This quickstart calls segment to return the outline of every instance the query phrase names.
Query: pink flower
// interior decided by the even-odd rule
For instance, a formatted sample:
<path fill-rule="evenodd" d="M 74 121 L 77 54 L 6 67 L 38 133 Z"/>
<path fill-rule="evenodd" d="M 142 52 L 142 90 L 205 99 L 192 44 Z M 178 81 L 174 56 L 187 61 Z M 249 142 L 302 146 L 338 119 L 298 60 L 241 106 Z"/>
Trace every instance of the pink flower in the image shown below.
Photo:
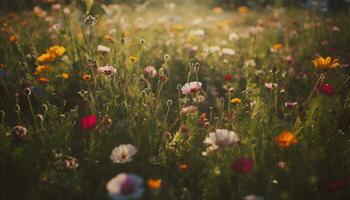
<path fill-rule="evenodd" d="M 97 70 L 97 71 L 106 75 L 112 75 L 116 74 L 116 69 L 112 66 L 105 66 L 103 67 L 99 67 Z"/>
<path fill-rule="evenodd" d="M 232 164 L 231 169 L 236 172 L 241 173 L 248 173 L 252 170 L 254 163 L 252 159 L 241 157 L 243 158 L 239 158 Z"/>
<path fill-rule="evenodd" d="M 271 90 L 278 86 L 278 84 L 276 83 L 265 83 L 265 85 L 264 83 L 265 87 Z"/>
<path fill-rule="evenodd" d="M 88 115 L 90 116 L 86 116 L 82 118 L 80 124 L 83 129 L 88 130 L 95 128 L 97 123 L 97 117 L 94 115 Z"/>
<path fill-rule="evenodd" d="M 285 102 L 285 107 L 291 109 L 298 105 L 298 102 L 293 102 L 287 101 L 289 102 Z"/>
<path fill-rule="evenodd" d="M 151 80 L 153 78 L 156 77 L 157 73 L 157 70 L 152 66 L 147 66 L 144 70 L 145 74 L 146 73 Z"/>
<path fill-rule="evenodd" d="M 317 89 L 318 91 L 328 95 L 332 95 L 334 93 L 334 89 L 332 85 L 327 83 L 319 85 L 318 85 Z"/>
<path fill-rule="evenodd" d="M 187 83 L 183 86 L 181 90 L 182 92 L 182 94 L 187 94 L 194 93 L 198 92 L 201 88 L 202 84 L 203 83 L 195 81 L 193 82 Z"/>
<path fill-rule="evenodd" d="M 136 175 L 123 173 L 119 173 L 116 177 L 113 178 L 107 183 L 106 188 L 111 198 L 116 200 L 119 199 L 136 199 L 141 197 L 144 191 L 144 189 L 142 186 L 143 182 L 142 178 Z"/>

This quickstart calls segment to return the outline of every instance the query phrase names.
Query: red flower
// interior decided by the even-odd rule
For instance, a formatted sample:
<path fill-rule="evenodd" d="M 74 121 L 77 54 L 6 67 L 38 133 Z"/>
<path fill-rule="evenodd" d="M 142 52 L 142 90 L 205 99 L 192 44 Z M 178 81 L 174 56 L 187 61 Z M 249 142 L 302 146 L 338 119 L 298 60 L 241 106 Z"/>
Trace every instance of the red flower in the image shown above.
<path fill-rule="evenodd" d="M 86 116 L 82 118 L 80 124 L 83 129 L 88 130 L 95 128 L 97 123 L 97 117 L 94 115 L 88 115 L 90 116 Z"/>
<path fill-rule="evenodd" d="M 329 190 L 334 191 L 338 189 L 342 188 L 348 184 L 350 180 L 350 177 L 343 177 L 343 178 L 336 180 L 332 180 L 334 181 L 329 182 L 328 187 Z"/>
<path fill-rule="evenodd" d="M 225 76 L 224 74 L 224 79 L 227 81 L 229 81 L 233 79 L 233 75 L 231 74 L 226 74 Z"/>
<path fill-rule="evenodd" d="M 319 85 L 318 84 L 317 90 L 318 88 L 318 91 L 328 95 L 332 95 L 334 93 L 334 89 L 332 85 L 327 83 Z"/>
<path fill-rule="evenodd" d="M 232 164 L 231 169 L 236 172 L 241 173 L 249 173 L 252 169 L 254 164 L 252 159 L 246 158 L 242 158 L 244 157 L 240 158 L 239 158 Z"/>

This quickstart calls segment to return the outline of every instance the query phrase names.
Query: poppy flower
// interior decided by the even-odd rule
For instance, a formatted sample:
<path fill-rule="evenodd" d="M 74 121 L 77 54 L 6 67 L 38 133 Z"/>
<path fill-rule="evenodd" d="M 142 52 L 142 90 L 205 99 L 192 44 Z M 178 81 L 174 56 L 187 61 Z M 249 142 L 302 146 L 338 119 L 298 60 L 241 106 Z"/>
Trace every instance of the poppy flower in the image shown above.
<path fill-rule="evenodd" d="M 292 132 L 288 131 L 284 131 L 281 133 L 276 137 L 275 136 L 275 141 L 279 147 L 284 148 L 289 147 L 289 146 L 297 143 L 297 141 L 296 137 Z"/>
<path fill-rule="evenodd" d="M 151 189 L 155 190 L 160 189 L 162 182 L 162 180 L 160 179 L 148 179 L 147 182 L 147 186 Z"/>
<path fill-rule="evenodd" d="M 232 164 L 231 169 L 236 172 L 241 173 L 248 173 L 252 170 L 254 163 L 252 159 L 248 158 L 247 158 L 241 157 L 243 158 L 239 158 Z"/>
<path fill-rule="evenodd" d="M 227 81 L 229 81 L 233 79 L 233 75 L 231 74 L 226 74 L 225 76 L 224 74 L 224 79 Z"/>
<path fill-rule="evenodd" d="M 88 115 L 90 116 L 86 116 L 81 119 L 80 124 L 83 129 L 88 130 L 95 128 L 97 123 L 97 117 L 94 115 Z"/>
<path fill-rule="evenodd" d="M 325 84 L 318 85 L 317 89 L 318 91 L 324 93 L 322 94 L 332 95 L 334 93 L 334 89 L 332 85 L 328 83 L 323 83 Z"/>

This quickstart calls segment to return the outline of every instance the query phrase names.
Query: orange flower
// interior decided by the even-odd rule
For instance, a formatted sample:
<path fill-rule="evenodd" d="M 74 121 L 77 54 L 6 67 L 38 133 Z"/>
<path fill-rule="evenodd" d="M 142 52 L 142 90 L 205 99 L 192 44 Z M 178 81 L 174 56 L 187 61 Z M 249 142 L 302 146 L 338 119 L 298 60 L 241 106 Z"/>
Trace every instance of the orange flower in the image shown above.
<path fill-rule="evenodd" d="M 160 189 L 162 182 L 162 180 L 160 179 L 148 179 L 147 184 L 147 185 L 150 189 L 154 189 L 155 190 Z"/>
<path fill-rule="evenodd" d="M 240 14 L 244 14 L 248 12 L 249 10 L 249 8 L 245 6 L 240 6 L 239 8 L 238 6 L 238 11 Z"/>
<path fill-rule="evenodd" d="M 269 50 L 274 53 L 275 53 L 279 51 L 283 48 L 283 45 L 279 43 L 278 43 L 274 45 L 273 45 L 271 49 Z"/>
<path fill-rule="evenodd" d="M 188 168 L 188 164 L 184 163 L 182 163 L 178 165 L 178 170 L 182 171 L 186 171 Z"/>
<path fill-rule="evenodd" d="M 45 84 L 43 83 L 47 83 L 50 81 L 46 78 L 44 77 L 40 77 L 37 79 L 38 83 Z"/>
<path fill-rule="evenodd" d="M 12 35 L 11 36 L 10 35 L 8 39 L 10 42 L 14 42 L 18 41 L 18 37 L 17 39 L 16 35 Z"/>
<path fill-rule="evenodd" d="M 47 50 L 47 53 L 55 55 L 56 57 L 60 57 L 64 55 L 63 54 L 67 51 L 66 50 L 64 47 L 57 45 L 55 45 L 51 47 Z"/>
<path fill-rule="evenodd" d="M 38 75 L 42 73 L 49 73 L 51 71 L 51 67 L 50 67 L 46 65 L 41 65 L 37 67 L 36 68 L 34 74 L 34 75 Z"/>
<path fill-rule="evenodd" d="M 91 75 L 86 74 L 85 73 L 82 77 L 83 80 L 87 81 L 91 79 Z"/>
<path fill-rule="evenodd" d="M 283 148 L 288 147 L 293 144 L 296 144 L 297 142 L 296 136 L 291 132 L 289 131 L 284 131 L 281 133 L 276 137 L 275 136 L 275 141 L 279 147 Z"/>
<path fill-rule="evenodd" d="M 339 59 L 333 59 L 330 57 L 325 58 L 321 57 L 319 57 L 317 58 L 312 61 L 314 65 L 317 69 L 328 69 L 335 68 L 339 66 L 340 66 L 339 61 Z"/>
<path fill-rule="evenodd" d="M 213 10 L 213 12 L 218 14 L 223 13 L 224 9 L 223 11 L 223 8 L 219 7 L 214 7 Z"/>
<path fill-rule="evenodd" d="M 43 54 L 38 57 L 38 62 L 42 63 L 51 62 L 55 60 L 56 58 L 56 56 L 52 54 L 46 53 Z"/>
<path fill-rule="evenodd" d="M 235 103 L 236 104 L 241 102 L 242 100 L 238 98 L 234 98 L 230 100 L 231 103 Z"/>
<path fill-rule="evenodd" d="M 5 65 L 4 64 L 0 64 L 0 69 L 6 68 L 5 67 Z"/>
<path fill-rule="evenodd" d="M 68 79 L 69 78 L 69 74 L 64 72 L 64 74 L 63 72 L 60 76 L 64 79 Z"/>

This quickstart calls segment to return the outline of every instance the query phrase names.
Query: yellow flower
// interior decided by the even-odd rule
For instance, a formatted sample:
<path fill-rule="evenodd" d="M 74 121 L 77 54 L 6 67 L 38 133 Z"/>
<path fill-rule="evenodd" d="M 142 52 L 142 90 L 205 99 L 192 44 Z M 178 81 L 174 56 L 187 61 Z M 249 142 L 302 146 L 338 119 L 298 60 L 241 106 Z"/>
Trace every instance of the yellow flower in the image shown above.
<path fill-rule="evenodd" d="M 86 74 L 85 73 L 82 77 L 83 80 L 87 81 L 91 79 L 91 75 Z"/>
<path fill-rule="evenodd" d="M 151 189 L 155 189 L 153 190 L 160 189 L 162 181 L 161 179 L 148 179 L 147 184 L 147 186 Z"/>
<path fill-rule="evenodd" d="M 231 103 L 235 103 L 236 104 L 241 102 L 241 99 L 237 98 L 234 98 L 230 100 Z"/>
<path fill-rule="evenodd" d="M 51 62 L 55 60 L 56 58 L 57 57 L 53 54 L 45 53 L 41 55 L 38 57 L 38 62 L 42 63 Z"/>
<path fill-rule="evenodd" d="M 172 26 L 171 27 L 171 32 L 178 32 L 184 30 L 184 26 L 180 24 L 176 24 Z"/>
<path fill-rule="evenodd" d="M 319 58 L 314 59 L 312 62 L 317 69 L 328 69 L 335 68 L 339 66 L 340 66 L 339 61 L 339 59 L 333 59 L 330 57 L 325 58 L 321 57 L 317 57 Z"/>
<path fill-rule="evenodd" d="M 249 8 L 245 6 L 240 6 L 239 8 L 238 6 L 238 11 L 240 14 L 244 14 L 248 12 L 249 10 Z"/>
<path fill-rule="evenodd" d="M 55 55 L 57 57 L 61 57 L 66 51 L 67 50 L 63 47 L 58 45 L 55 45 L 51 47 L 47 50 L 47 53 Z"/>
<path fill-rule="evenodd" d="M 276 137 L 275 136 L 275 141 L 279 147 L 284 148 L 285 148 L 293 144 L 296 144 L 297 142 L 296 136 L 291 132 L 289 131 L 284 131 L 281 133 Z"/>
<path fill-rule="evenodd" d="M 138 57 L 134 56 L 130 56 L 129 58 L 131 62 L 136 63 L 138 61 Z"/>
<path fill-rule="evenodd" d="M 65 72 L 60 75 L 63 79 L 68 79 L 69 78 L 69 74 Z"/>
<path fill-rule="evenodd" d="M 113 37 L 110 35 L 108 34 L 104 36 L 104 40 L 106 40 L 112 42 L 113 42 Z"/>
<path fill-rule="evenodd" d="M 51 71 L 51 67 L 50 67 L 46 65 L 41 65 L 37 67 L 36 68 L 34 74 L 34 75 L 38 75 L 42 73 L 49 73 Z"/>

